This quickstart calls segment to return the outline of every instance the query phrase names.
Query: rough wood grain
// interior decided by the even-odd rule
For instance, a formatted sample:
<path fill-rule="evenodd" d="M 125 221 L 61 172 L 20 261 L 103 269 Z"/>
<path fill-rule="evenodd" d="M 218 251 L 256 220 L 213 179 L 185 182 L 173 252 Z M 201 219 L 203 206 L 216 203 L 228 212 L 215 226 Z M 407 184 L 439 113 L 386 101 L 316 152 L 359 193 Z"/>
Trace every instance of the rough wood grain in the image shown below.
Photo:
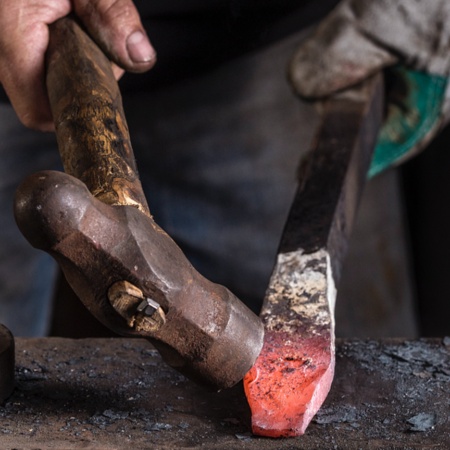
<path fill-rule="evenodd" d="M 50 26 L 50 40 L 47 55 L 47 87 L 56 130 L 58 145 L 65 171 L 84 182 L 93 195 L 109 205 L 132 205 L 149 215 L 149 209 L 138 176 L 119 89 L 111 68 L 111 63 L 97 46 L 73 19 L 69 17 L 59 20 Z"/>
<path fill-rule="evenodd" d="M 450 441 L 450 423 L 448 403 L 450 388 L 450 339 L 410 341 L 337 341 L 336 374 L 330 394 L 303 437 L 275 440 L 251 436 L 250 417 L 241 386 L 218 393 L 212 393 L 197 386 L 163 364 L 157 352 L 145 340 L 117 339 L 91 339 L 77 340 L 48 338 L 43 339 L 17 339 L 16 389 L 13 395 L 0 409 L 0 449 L 43 449 L 151 449 L 244 449 L 248 450 L 321 449 L 353 450 L 366 449 L 447 449 Z"/>

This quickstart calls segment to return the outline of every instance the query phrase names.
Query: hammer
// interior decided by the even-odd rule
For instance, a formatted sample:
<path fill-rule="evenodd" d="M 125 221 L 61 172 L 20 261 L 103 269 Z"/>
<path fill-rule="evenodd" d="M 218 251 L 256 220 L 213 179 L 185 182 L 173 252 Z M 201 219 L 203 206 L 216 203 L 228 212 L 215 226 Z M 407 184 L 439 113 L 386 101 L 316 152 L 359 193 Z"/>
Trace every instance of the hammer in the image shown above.
<path fill-rule="evenodd" d="M 65 172 L 45 171 L 30 176 L 18 188 L 15 200 L 15 217 L 20 230 L 32 245 L 47 252 L 56 259 L 71 287 L 92 314 L 109 328 L 122 335 L 144 337 L 150 340 L 168 364 L 194 380 L 217 389 L 230 387 L 238 382 L 253 365 L 262 347 L 264 330 L 260 319 L 224 287 L 208 281 L 195 270 L 175 243 L 153 220 L 138 177 L 120 93 L 108 59 L 73 18 L 66 17 L 50 25 L 50 41 L 46 57 L 48 94 L 55 125 L 58 145 Z"/>

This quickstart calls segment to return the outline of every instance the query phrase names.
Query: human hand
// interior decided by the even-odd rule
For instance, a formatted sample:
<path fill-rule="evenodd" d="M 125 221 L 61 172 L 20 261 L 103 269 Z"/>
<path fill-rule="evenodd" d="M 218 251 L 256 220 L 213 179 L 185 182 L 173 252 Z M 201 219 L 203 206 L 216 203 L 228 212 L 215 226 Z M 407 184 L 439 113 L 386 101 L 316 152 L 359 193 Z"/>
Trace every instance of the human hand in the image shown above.
<path fill-rule="evenodd" d="M 313 36 L 300 47 L 293 58 L 289 70 L 290 78 L 295 89 L 300 95 L 310 98 L 323 97 L 357 83 L 384 67 L 400 62 L 414 69 L 448 77 L 450 70 L 450 2 L 443 0 L 426 1 L 396 0 L 343 0 L 319 26 Z"/>
<path fill-rule="evenodd" d="M 108 56 L 112 62 L 116 78 L 120 77 L 124 70 L 135 72 L 144 72 L 152 67 L 156 59 L 156 54 L 147 37 L 134 4 L 130 0 L 0 0 L 0 80 L 20 120 L 28 127 L 45 131 L 54 130 L 45 84 L 45 54 L 49 39 L 48 25 L 72 12 L 81 20 L 91 36 Z"/>
<path fill-rule="evenodd" d="M 375 174 L 395 163 L 403 161 L 423 148 L 450 118 L 447 83 L 450 72 L 450 2 L 443 0 L 426 1 L 396 0 L 343 0 L 318 27 L 313 35 L 301 45 L 292 59 L 289 69 L 289 77 L 296 92 L 304 98 L 322 98 L 356 84 L 372 74 L 386 67 L 401 63 L 409 69 L 417 70 L 395 69 L 395 92 L 392 98 L 387 97 L 388 107 L 388 116 L 380 135 L 371 172 Z"/>

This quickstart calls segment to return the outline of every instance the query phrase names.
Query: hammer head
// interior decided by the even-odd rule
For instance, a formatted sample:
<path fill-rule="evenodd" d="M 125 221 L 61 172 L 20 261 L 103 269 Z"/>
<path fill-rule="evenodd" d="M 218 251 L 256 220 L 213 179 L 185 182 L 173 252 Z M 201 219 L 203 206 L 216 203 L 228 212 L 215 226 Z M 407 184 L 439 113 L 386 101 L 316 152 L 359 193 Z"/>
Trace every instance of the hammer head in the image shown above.
<path fill-rule="evenodd" d="M 260 352 L 263 342 L 263 328 L 261 320 L 224 287 L 208 281 L 195 270 L 175 243 L 153 220 L 132 206 L 110 206 L 94 198 L 82 182 L 62 172 L 45 171 L 31 176 L 23 182 L 16 193 L 15 216 L 19 228 L 32 245 L 49 253 L 58 261 L 71 287 L 95 317 L 117 333 L 148 338 L 160 352 L 168 364 L 195 380 L 215 388 L 230 387 L 239 381 L 252 366 Z"/>

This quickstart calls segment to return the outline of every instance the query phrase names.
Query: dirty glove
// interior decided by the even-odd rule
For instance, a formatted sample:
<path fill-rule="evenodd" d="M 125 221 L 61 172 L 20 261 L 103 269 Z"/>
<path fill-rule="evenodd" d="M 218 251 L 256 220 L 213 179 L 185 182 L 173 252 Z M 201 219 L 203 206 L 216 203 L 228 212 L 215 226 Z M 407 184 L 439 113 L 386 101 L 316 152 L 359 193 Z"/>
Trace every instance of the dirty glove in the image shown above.
<path fill-rule="evenodd" d="M 147 37 L 134 4 L 131 0 L 0 0 L 0 80 L 20 120 L 27 126 L 42 130 L 51 130 L 53 126 L 44 80 L 44 57 L 48 42 L 48 25 L 72 12 L 76 14 L 91 35 L 115 64 L 113 68 L 117 78 L 123 73 L 123 69 L 136 72 L 146 71 L 154 64 L 155 53 Z"/>
<path fill-rule="evenodd" d="M 388 117 L 381 131 L 370 173 L 374 175 L 389 166 L 403 161 L 424 147 L 450 118 L 450 97 L 447 93 L 447 81 L 450 74 L 450 2 L 446 0 L 343 0 L 318 27 L 313 35 L 298 49 L 291 62 L 289 69 L 290 79 L 297 93 L 306 98 L 320 98 L 353 85 L 381 69 L 398 64 L 388 75 Z"/>

